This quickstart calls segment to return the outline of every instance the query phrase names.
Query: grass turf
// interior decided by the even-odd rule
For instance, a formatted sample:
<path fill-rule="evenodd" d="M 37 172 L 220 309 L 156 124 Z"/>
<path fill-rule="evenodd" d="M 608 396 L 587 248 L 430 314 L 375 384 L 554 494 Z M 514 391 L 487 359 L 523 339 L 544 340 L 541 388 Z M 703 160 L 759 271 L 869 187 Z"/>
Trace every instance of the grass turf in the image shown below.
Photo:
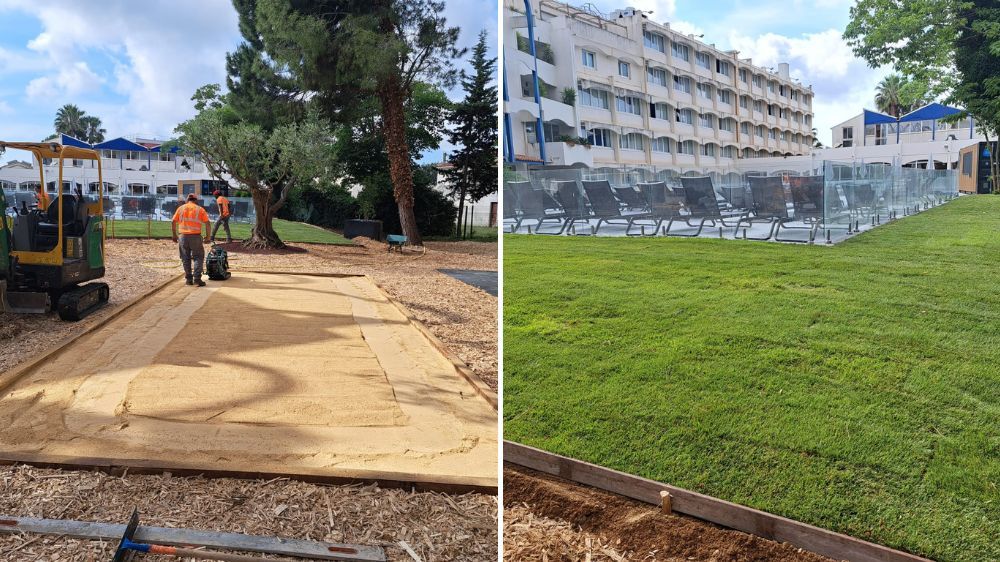
<path fill-rule="evenodd" d="M 832 247 L 704 239 L 647 239 L 504 236 L 504 438 L 708 494 L 937 559 L 968 561 L 1000 559 L 1000 196 L 969 197 L 881 227 Z"/>
<path fill-rule="evenodd" d="M 337 233 L 304 223 L 275 219 L 274 224 L 275 231 L 285 243 L 352 244 L 352 242 Z M 110 220 L 107 225 L 108 238 L 147 238 L 149 234 L 146 220 L 115 220 L 112 228 Z M 150 225 L 153 238 L 171 238 L 171 223 L 167 221 L 152 221 Z M 229 225 L 235 240 L 250 238 L 252 225 L 245 223 L 236 223 L 231 221 Z M 225 240 L 225 231 L 221 226 L 217 236 Z"/>

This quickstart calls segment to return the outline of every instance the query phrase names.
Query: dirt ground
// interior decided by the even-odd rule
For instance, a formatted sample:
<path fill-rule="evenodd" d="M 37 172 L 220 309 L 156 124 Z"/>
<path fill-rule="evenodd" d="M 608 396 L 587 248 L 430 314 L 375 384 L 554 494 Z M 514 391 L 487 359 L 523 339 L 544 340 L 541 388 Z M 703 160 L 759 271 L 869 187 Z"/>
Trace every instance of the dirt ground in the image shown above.
<path fill-rule="evenodd" d="M 122 522 L 135 504 L 140 506 L 146 524 L 223 530 L 371 544 L 385 543 L 391 560 L 414 560 L 398 542 L 402 541 L 422 560 L 495 560 L 497 556 L 497 497 L 483 494 L 449 495 L 355 486 L 324 486 L 284 481 L 267 482 L 132 475 L 116 477 L 95 473 L 19 467 L 0 467 L 0 514 Z M 237 274 L 241 270 L 364 273 L 405 306 L 495 391 L 497 366 L 497 299 L 436 271 L 440 268 L 497 270 L 497 244 L 429 242 L 427 254 L 386 254 L 381 247 L 299 245 L 306 253 L 267 255 L 230 254 L 231 266 Z M 78 324 L 60 322 L 55 316 L 14 316 L 0 313 L 0 371 L 6 370 L 99 320 L 120 305 L 180 272 L 175 246 L 168 241 L 116 240 L 108 242 L 108 271 L 105 279 L 112 287 L 111 304 Z M 0 536 L 0 560 L 108 560 L 114 545 L 37 536 Z"/>
<path fill-rule="evenodd" d="M 604 491 L 579 485 L 531 470 L 506 466 L 504 472 L 504 561 L 596 562 L 652 561 L 669 562 L 831 562 L 827 558 L 784 544 L 771 541 L 681 515 L 664 515 L 655 507 Z"/>

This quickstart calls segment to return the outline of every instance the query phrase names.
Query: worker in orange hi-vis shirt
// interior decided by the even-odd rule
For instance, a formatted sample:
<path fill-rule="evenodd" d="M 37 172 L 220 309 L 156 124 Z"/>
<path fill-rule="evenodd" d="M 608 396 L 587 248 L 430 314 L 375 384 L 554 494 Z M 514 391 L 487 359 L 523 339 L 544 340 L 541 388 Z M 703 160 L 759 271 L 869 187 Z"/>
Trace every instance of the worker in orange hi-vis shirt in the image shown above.
<path fill-rule="evenodd" d="M 50 199 L 46 191 L 45 185 L 40 185 L 36 193 L 36 196 L 38 204 L 38 209 L 44 211 L 49 207 Z"/>
<path fill-rule="evenodd" d="M 207 284 L 201 279 L 205 256 L 204 243 L 208 242 L 210 220 L 206 210 L 197 204 L 198 196 L 193 193 L 188 195 L 186 203 L 178 207 L 173 216 L 172 223 L 173 241 L 178 243 L 179 252 L 186 278 L 186 284 L 202 287 Z M 201 233 L 204 224 L 204 238 Z"/>
<path fill-rule="evenodd" d="M 227 243 L 233 242 L 229 224 L 229 219 L 231 215 L 230 204 L 229 200 L 224 196 L 220 190 L 216 190 L 213 194 L 217 199 L 217 203 L 219 210 L 219 217 L 216 222 L 212 232 L 211 241 L 214 242 L 220 225 L 224 226 L 227 237 Z"/>

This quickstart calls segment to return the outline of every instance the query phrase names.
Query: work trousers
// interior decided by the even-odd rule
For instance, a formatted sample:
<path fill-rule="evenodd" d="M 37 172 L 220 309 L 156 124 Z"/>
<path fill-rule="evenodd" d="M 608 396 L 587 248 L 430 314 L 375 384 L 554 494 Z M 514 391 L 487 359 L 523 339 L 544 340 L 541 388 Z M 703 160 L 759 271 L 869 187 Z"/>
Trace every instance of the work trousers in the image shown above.
<path fill-rule="evenodd" d="M 224 217 L 220 216 L 217 220 L 214 226 L 211 239 L 214 241 L 216 237 L 217 232 L 219 229 L 220 225 L 223 226 L 227 236 L 227 242 L 232 242 L 232 235 L 230 230 L 229 221 L 230 217 Z"/>
<path fill-rule="evenodd" d="M 179 236 L 179 252 L 186 277 L 190 278 L 199 279 L 202 274 L 205 257 L 204 243 L 201 234 L 183 234 Z"/>

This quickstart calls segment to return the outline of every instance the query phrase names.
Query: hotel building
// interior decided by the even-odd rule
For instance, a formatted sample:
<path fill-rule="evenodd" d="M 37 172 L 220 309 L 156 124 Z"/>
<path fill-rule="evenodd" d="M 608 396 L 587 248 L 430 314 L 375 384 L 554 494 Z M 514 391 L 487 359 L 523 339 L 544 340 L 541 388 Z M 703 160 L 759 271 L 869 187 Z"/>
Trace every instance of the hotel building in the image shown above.
<path fill-rule="evenodd" d="M 579 167 L 625 166 L 666 168 L 682 172 L 707 172 L 731 167 L 739 159 L 809 154 L 813 143 L 813 89 L 790 78 L 788 63 L 779 64 L 776 71 L 756 66 L 737 52 L 721 50 L 649 19 L 648 14 L 629 7 L 606 15 L 548 0 L 503 0 L 503 42 L 504 154 L 506 162 Z"/>

